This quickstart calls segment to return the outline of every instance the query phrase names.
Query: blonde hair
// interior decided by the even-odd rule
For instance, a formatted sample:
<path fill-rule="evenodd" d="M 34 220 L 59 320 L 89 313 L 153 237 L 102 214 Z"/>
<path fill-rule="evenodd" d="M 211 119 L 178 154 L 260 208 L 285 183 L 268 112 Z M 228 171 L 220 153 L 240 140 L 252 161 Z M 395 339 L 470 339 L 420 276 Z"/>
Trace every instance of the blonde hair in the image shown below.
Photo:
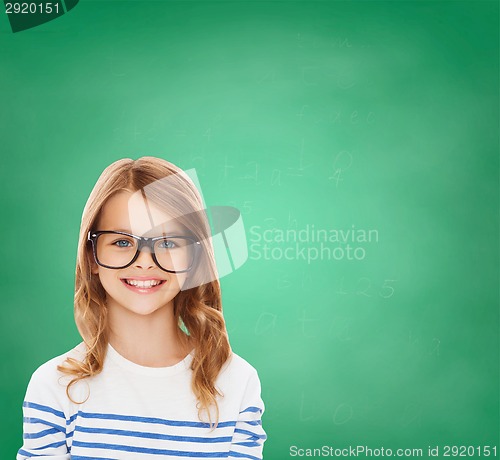
<path fill-rule="evenodd" d="M 205 410 L 211 423 L 210 405 L 214 405 L 216 411 L 215 427 L 219 420 L 219 411 L 216 399 L 217 395 L 224 396 L 215 388 L 215 381 L 222 367 L 231 355 L 231 350 L 222 311 L 221 295 L 214 255 L 210 237 L 211 233 L 200 194 L 185 172 L 166 160 L 146 156 L 136 160 L 124 159 L 116 161 L 105 169 L 94 186 L 83 211 L 78 246 L 75 280 L 74 313 L 76 324 L 86 346 L 86 355 L 82 361 L 69 357 L 57 369 L 73 378 L 67 386 L 66 392 L 69 399 L 76 403 L 70 396 L 70 388 L 80 380 L 99 374 L 102 370 L 108 344 L 106 294 L 97 276 L 92 275 L 92 253 L 87 240 L 88 231 L 93 231 L 108 198 L 120 191 L 142 192 L 148 187 L 148 198 L 161 207 L 179 216 L 177 220 L 187 228 L 201 243 L 200 259 L 189 275 L 195 278 L 200 270 L 211 273 L 210 281 L 179 292 L 173 300 L 175 320 L 178 324 L 177 337 L 182 346 L 187 348 L 189 337 L 195 349 L 191 367 L 193 372 L 191 387 L 197 399 L 198 416 L 201 421 L 201 412 Z M 167 176 L 168 180 L 155 189 L 155 185 Z M 187 328 L 188 337 L 181 327 Z"/>

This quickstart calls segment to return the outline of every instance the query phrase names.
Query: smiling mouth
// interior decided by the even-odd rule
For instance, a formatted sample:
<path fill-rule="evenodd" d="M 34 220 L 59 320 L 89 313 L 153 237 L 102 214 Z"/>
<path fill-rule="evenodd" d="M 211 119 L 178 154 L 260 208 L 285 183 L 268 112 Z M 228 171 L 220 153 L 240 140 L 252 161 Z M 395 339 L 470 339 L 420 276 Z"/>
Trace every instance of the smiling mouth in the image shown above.
<path fill-rule="evenodd" d="M 165 283 L 167 281 L 165 280 L 146 280 L 126 279 L 122 279 L 123 282 L 128 285 L 134 287 L 144 289 L 150 289 Z"/>

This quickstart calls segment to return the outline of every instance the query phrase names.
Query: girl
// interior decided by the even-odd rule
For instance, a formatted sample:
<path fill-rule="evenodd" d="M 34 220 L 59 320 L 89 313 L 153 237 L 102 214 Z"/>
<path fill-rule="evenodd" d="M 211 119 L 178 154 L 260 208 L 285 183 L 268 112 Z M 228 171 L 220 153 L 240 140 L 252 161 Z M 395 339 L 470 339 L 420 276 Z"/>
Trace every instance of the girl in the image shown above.
<path fill-rule="evenodd" d="M 231 350 L 222 313 L 220 286 L 218 282 L 210 230 L 199 193 L 187 174 L 171 163 L 154 157 L 144 157 L 137 160 L 122 159 L 109 166 L 98 180 L 83 211 L 77 257 L 75 288 L 75 322 L 84 341 L 68 352 L 45 363 L 34 372 L 28 386 L 24 403 L 24 444 L 18 451 L 17 460 L 29 458 L 57 460 L 203 458 L 228 458 L 261 459 L 266 434 L 260 422 L 264 409 L 258 375 L 254 368 Z"/>

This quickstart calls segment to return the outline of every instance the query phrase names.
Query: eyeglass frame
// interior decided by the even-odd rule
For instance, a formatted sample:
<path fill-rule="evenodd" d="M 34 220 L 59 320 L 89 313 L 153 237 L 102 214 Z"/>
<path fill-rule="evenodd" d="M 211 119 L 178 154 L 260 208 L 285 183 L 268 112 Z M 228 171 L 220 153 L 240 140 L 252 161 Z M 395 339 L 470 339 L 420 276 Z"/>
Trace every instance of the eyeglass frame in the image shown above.
<path fill-rule="evenodd" d="M 160 269 L 169 273 L 184 273 L 190 271 L 193 267 L 194 263 L 197 258 L 198 251 L 201 249 L 201 245 L 200 241 L 193 237 L 181 235 L 173 235 L 154 237 L 147 237 L 139 236 L 124 232 L 118 231 L 102 231 L 89 231 L 86 239 L 92 243 L 92 247 L 94 259 L 97 264 L 105 268 L 114 269 L 121 269 L 126 268 L 133 264 L 137 259 L 144 246 L 150 249 L 152 258 L 155 263 Z M 127 236 L 139 241 L 136 253 L 130 262 L 124 266 L 116 267 L 103 264 L 98 260 L 97 253 L 97 238 L 102 234 L 115 234 Z M 155 241 L 167 239 L 170 238 L 180 238 L 192 241 L 194 244 L 195 251 L 193 255 L 193 259 L 189 267 L 184 270 L 169 270 L 162 267 L 157 260 L 154 248 Z"/>

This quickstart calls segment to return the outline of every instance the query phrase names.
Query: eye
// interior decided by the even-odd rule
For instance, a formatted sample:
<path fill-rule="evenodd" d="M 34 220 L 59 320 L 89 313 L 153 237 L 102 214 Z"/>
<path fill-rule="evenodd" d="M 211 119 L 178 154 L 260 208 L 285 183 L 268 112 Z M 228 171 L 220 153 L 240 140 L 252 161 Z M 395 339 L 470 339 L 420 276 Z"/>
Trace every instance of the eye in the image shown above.
<path fill-rule="evenodd" d="M 172 240 L 162 239 L 164 240 L 160 240 L 158 246 L 161 249 L 172 249 L 176 247 L 177 246 Z"/>
<path fill-rule="evenodd" d="M 116 240 L 116 241 L 111 244 L 113 245 L 122 248 L 133 246 L 133 244 L 129 241 L 125 239 L 119 239 L 121 240 Z"/>

